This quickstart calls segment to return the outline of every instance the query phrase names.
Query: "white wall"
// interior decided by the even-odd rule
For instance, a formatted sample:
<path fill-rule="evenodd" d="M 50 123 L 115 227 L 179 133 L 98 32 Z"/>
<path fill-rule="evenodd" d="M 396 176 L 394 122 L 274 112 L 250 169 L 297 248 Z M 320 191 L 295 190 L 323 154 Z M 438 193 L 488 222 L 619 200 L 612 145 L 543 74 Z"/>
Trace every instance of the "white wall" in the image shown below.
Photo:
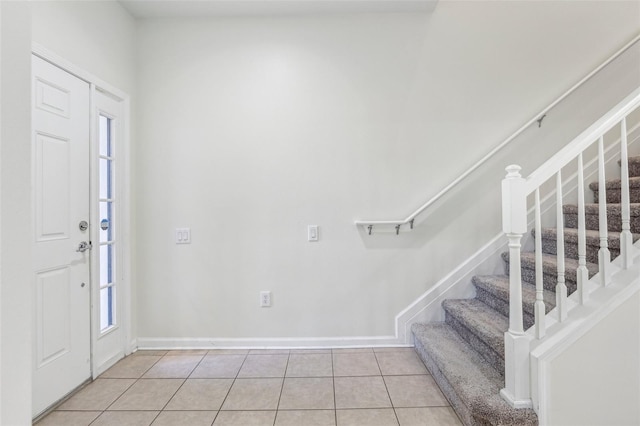
<path fill-rule="evenodd" d="M 575 426 L 600 425 L 636 425 L 640 423 L 640 292 L 636 292 L 634 296 L 630 298 L 554 359 L 550 362 L 548 383 L 550 404 L 547 417 L 549 425 Z"/>
<path fill-rule="evenodd" d="M 0 2 L 1 16 L 1 44 L 0 48 L 1 80 L 0 182 L 1 206 L 0 213 L 2 233 L 1 245 L 0 332 L 2 343 L 0 358 L 0 404 L 2 408 L 0 425 L 25 425 L 31 422 L 31 311 L 32 302 L 31 279 L 31 228 L 30 213 L 31 209 L 30 91 L 30 25 L 28 4 L 23 2 Z"/>
<path fill-rule="evenodd" d="M 32 33 L 33 41 L 47 48 L 68 61 L 108 83 L 133 96 L 135 79 L 134 69 L 135 59 L 135 21 L 116 1 L 36 1 L 32 3 Z"/>
<path fill-rule="evenodd" d="M 503 153 L 423 219 L 415 232 L 398 237 L 387 232 L 369 237 L 353 225 L 353 219 L 402 219 L 639 32 L 639 2 L 440 2 L 433 14 L 345 15 L 140 21 L 137 35 L 138 135 L 136 146 L 135 227 L 137 231 L 138 301 L 136 307 L 141 343 L 150 345 L 172 338 L 302 338 L 394 335 L 394 316 L 500 231 L 499 181 L 505 164 L 522 160 L 532 167 L 544 157 L 525 144 Z M 626 64 L 626 79 L 599 84 L 596 100 L 587 104 L 563 136 L 573 136 L 626 94 L 639 78 Z M 192 227 L 192 245 L 175 246 L 173 232 L 175 227 Z M 273 291 L 273 308 L 258 307 L 259 290 Z M 306 225 L 320 225 L 320 242 L 306 242 Z M 558 149 L 554 141 L 539 146 L 548 152 Z"/>

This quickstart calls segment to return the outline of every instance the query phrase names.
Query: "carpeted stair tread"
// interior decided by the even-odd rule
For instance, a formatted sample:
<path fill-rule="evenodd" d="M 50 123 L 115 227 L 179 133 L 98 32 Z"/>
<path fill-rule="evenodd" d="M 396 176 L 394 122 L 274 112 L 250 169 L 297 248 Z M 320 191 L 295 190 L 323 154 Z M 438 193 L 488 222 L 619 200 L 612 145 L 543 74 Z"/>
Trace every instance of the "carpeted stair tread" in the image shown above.
<path fill-rule="evenodd" d="M 585 239 L 588 246 L 600 247 L 600 235 L 598 230 L 585 230 Z M 564 238 L 566 243 L 578 244 L 578 229 L 574 228 L 564 228 Z M 616 232 L 608 232 L 608 247 L 618 249 L 620 248 L 620 233 Z M 543 239 L 547 238 L 550 239 L 557 240 L 557 228 L 543 228 L 541 234 Z M 632 234 L 634 242 L 640 239 L 640 234 Z M 535 237 L 535 229 L 531 231 L 533 236 Z"/>
<path fill-rule="evenodd" d="M 607 215 L 607 227 L 610 232 L 620 232 L 622 226 L 621 203 L 608 203 L 606 207 Z M 585 204 L 585 224 L 587 230 L 599 230 L 599 204 L 593 203 Z M 569 204 L 563 205 L 564 221 L 565 228 L 577 228 L 578 220 L 578 209 L 577 205 Z M 630 203 L 630 225 L 632 233 L 640 233 L 640 203 Z"/>
<path fill-rule="evenodd" d="M 629 157 L 628 160 L 628 166 L 629 176 L 632 177 L 636 176 L 640 176 L 640 156 L 635 156 L 633 157 Z M 617 164 L 621 165 L 621 160 L 619 160 Z"/>
<path fill-rule="evenodd" d="M 557 274 L 557 255 L 542 254 L 543 266 L 543 273 Z M 521 252 L 521 265 L 535 270 L 535 253 L 531 252 Z M 570 276 L 571 278 L 575 279 L 575 272 L 578 267 L 578 261 L 574 259 L 565 259 L 565 274 Z M 586 266 L 589 271 L 591 277 L 598 272 L 598 265 L 596 264 L 587 262 Z M 504 261 L 509 263 L 509 253 L 505 251 L 502 255 Z M 572 276 L 569 271 L 574 271 Z"/>
<path fill-rule="evenodd" d="M 542 253 L 544 281 L 544 288 L 551 291 L 555 291 L 555 287 L 557 283 L 557 256 L 543 253 Z M 535 253 L 531 252 L 521 252 L 521 260 L 522 280 L 531 283 L 535 282 Z M 565 258 L 565 281 L 570 295 L 575 290 L 577 280 L 576 271 L 578 267 L 578 261 L 574 259 Z M 590 278 L 598 272 L 598 264 L 587 262 L 586 266 L 589 272 Z M 506 263 L 508 272 L 509 260 L 509 253 L 505 252 L 501 256 Z"/>
<path fill-rule="evenodd" d="M 606 190 L 617 189 L 621 189 L 621 184 L 622 180 L 619 178 L 613 178 L 611 179 L 606 179 L 605 186 Z M 629 177 L 629 189 L 635 188 L 640 189 L 640 176 Z M 588 188 L 595 192 L 599 191 L 599 182 L 595 181 L 590 183 Z"/>
<path fill-rule="evenodd" d="M 621 203 L 621 179 L 617 178 L 605 180 L 606 194 L 606 199 L 607 203 Z M 629 190 L 630 202 L 635 203 L 640 202 L 640 176 L 629 177 Z M 593 191 L 595 204 L 599 202 L 599 182 L 593 182 L 589 184 L 589 188 Z"/>
<path fill-rule="evenodd" d="M 475 348 L 496 368 L 502 369 L 504 365 L 504 334 L 508 328 L 508 318 L 477 299 L 448 299 L 442 302 L 447 318 L 447 323 L 453 326 L 456 331 L 464 337 L 470 331 L 477 339 L 472 336 L 468 336 L 471 344 L 482 346 Z M 464 330 L 458 330 L 457 325 L 464 327 Z M 455 320 L 455 323 L 450 322 L 451 318 Z"/>
<path fill-rule="evenodd" d="M 414 324 L 412 328 L 416 350 L 456 411 L 466 425 L 538 425 L 537 416 L 532 409 L 514 409 L 498 394 L 504 386 L 504 380 L 498 372 L 487 364 L 481 356 L 463 341 L 461 337 L 449 326 L 443 323 L 434 323 L 430 324 Z"/>
<path fill-rule="evenodd" d="M 599 215 L 599 203 L 585 203 L 585 215 Z M 622 207 L 620 203 L 608 203 L 606 207 L 608 214 L 621 215 L 621 209 Z M 563 204 L 563 214 L 578 214 L 578 206 L 574 204 Z M 640 216 L 640 203 L 630 203 L 630 216 Z"/>
<path fill-rule="evenodd" d="M 600 238 L 599 231 L 595 230 L 585 230 L 586 250 L 586 262 L 598 263 L 598 254 L 600 246 Z M 575 228 L 564 228 L 565 256 L 572 259 L 578 259 L 578 230 Z M 557 253 L 557 228 L 543 228 L 541 233 L 542 239 L 542 252 L 554 255 Z M 620 254 L 620 232 L 613 231 L 608 233 L 608 247 L 611 253 L 611 258 L 614 259 Z M 632 234 L 633 241 L 640 239 L 640 234 Z M 535 230 L 532 230 L 532 234 L 535 239 Z"/>
<path fill-rule="evenodd" d="M 500 313 L 508 317 L 509 313 L 509 277 L 506 275 L 477 275 L 472 278 L 472 282 L 476 288 L 481 288 L 503 302 L 505 308 L 497 309 Z M 534 306 L 536 299 L 536 292 L 535 285 L 527 282 L 522 282 L 523 311 L 529 315 L 534 316 Z M 556 297 L 554 292 L 545 289 L 543 292 L 543 298 L 547 313 L 555 307 Z M 497 307 L 491 306 L 495 309 Z"/>

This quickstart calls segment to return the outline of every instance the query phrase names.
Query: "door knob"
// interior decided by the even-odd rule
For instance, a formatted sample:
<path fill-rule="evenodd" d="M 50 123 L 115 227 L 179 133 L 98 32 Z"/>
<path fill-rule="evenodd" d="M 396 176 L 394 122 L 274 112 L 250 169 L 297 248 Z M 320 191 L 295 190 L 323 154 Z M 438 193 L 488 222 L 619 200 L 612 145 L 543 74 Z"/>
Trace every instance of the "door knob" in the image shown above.
<path fill-rule="evenodd" d="M 82 253 L 88 250 L 92 250 L 92 246 L 91 242 L 81 241 L 83 242 L 80 242 L 77 250 L 76 251 L 76 252 L 80 252 Z"/>

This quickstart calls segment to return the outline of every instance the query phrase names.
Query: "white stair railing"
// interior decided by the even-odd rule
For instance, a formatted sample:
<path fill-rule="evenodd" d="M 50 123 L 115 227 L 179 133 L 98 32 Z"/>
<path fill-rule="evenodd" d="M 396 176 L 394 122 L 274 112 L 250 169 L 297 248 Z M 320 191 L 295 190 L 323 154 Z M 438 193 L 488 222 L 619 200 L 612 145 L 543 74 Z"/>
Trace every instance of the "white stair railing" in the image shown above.
<path fill-rule="evenodd" d="M 627 134 L 626 117 L 621 120 L 621 200 L 622 204 L 621 209 L 621 222 L 622 222 L 620 239 L 621 253 L 625 255 L 622 258 L 622 265 L 623 269 L 628 269 L 631 265 L 632 261 L 631 257 L 633 240 L 630 228 L 630 203 L 629 180 L 628 162 L 627 141 Z"/>
<path fill-rule="evenodd" d="M 586 266 L 586 240 L 585 207 L 584 194 L 585 190 L 584 185 L 584 173 L 583 156 L 581 152 L 578 156 L 578 242 L 578 268 L 576 272 L 577 288 L 579 300 L 582 305 L 586 302 L 588 295 L 584 289 L 585 285 L 589 278 L 588 270 Z"/>
<path fill-rule="evenodd" d="M 605 174 L 604 140 L 610 130 L 619 127 L 621 133 L 619 150 L 621 162 L 621 209 L 622 213 L 621 252 L 623 269 L 633 265 L 632 246 L 632 235 L 630 229 L 630 206 L 627 143 L 627 117 L 640 108 L 640 87 L 525 179 L 519 173 L 520 167 L 514 164 L 506 168 L 507 174 L 502 183 L 503 230 L 509 241 L 510 309 L 509 328 L 505 335 L 505 387 L 500 394 L 514 407 L 531 407 L 529 349 L 532 339 L 545 339 L 545 322 L 543 294 L 542 248 L 538 240 L 535 246 L 536 270 L 536 292 L 534 333 L 530 334 L 523 331 L 522 281 L 520 265 L 520 238 L 527 232 L 528 196 L 534 193 L 535 225 L 535 239 L 542 240 L 540 205 L 541 186 L 555 175 L 556 181 L 557 271 L 556 306 L 554 314 L 560 323 L 570 316 L 565 279 L 563 192 L 562 169 L 577 159 L 578 201 L 578 268 L 577 273 L 578 303 L 583 304 L 589 297 L 585 285 L 589 275 L 586 265 L 586 236 L 584 191 L 583 154 L 597 143 L 599 191 L 599 230 L 600 248 L 598 253 L 600 286 L 611 285 L 612 267 L 608 243 L 607 204 Z"/>

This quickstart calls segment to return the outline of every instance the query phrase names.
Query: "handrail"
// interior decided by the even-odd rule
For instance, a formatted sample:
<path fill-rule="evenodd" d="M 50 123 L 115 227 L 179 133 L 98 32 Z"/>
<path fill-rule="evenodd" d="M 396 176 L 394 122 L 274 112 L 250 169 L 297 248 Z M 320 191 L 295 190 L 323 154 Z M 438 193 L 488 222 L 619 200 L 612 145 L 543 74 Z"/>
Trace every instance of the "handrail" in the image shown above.
<path fill-rule="evenodd" d="M 399 234 L 401 226 L 409 224 L 413 230 L 415 218 L 437 201 L 446 193 L 456 186 L 503 148 L 510 143 L 534 123 L 540 124 L 545 115 L 553 108 L 571 94 L 578 88 L 640 40 L 640 34 L 639 34 L 617 51 L 605 61 L 575 84 L 568 90 L 548 106 L 536 115 L 500 144 L 496 146 L 471 167 L 463 173 L 405 219 L 401 220 L 356 220 L 354 225 L 367 227 L 369 235 L 371 234 L 374 226 L 379 225 L 395 225 L 396 234 Z"/>
<path fill-rule="evenodd" d="M 593 144 L 599 136 L 606 133 L 610 130 L 632 111 L 640 106 L 640 86 L 615 106 L 606 114 L 561 149 L 551 158 L 540 166 L 526 178 L 524 190 L 527 196 L 549 179 L 567 164 L 572 161 L 589 146 Z"/>

